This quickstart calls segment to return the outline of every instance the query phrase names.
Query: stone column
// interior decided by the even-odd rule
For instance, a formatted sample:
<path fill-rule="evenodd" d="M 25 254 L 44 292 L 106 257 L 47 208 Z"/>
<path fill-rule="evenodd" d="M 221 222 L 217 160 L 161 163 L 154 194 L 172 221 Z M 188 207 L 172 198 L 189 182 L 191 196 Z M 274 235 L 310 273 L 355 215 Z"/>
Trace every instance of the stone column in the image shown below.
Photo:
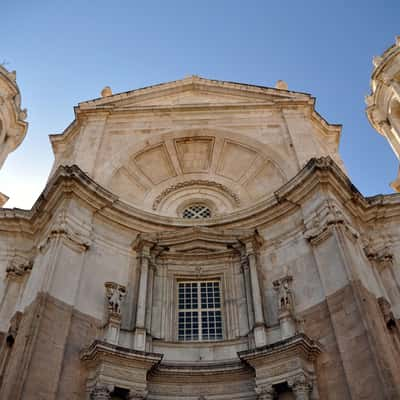
<path fill-rule="evenodd" d="M 148 283 L 149 271 L 149 267 L 150 249 L 148 245 L 143 245 L 140 250 L 140 254 L 139 258 L 140 262 L 140 277 L 137 304 L 136 323 L 135 334 L 134 347 L 135 349 L 144 351 L 146 346 L 146 314 Z"/>
<path fill-rule="evenodd" d="M 241 266 L 243 274 L 244 284 L 245 288 L 246 300 L 247 305 L 248 317 L 249 328 L 250 330 L 254 328 L 254 322 L 255 324 L 254 317 L 253 304 L 251 292 L 251 285 L 250 276 L 249 265 L 247 257 L 243 256 L 242 258 L 241 256 Z"/>
<path fill-rule="evenodd" d="M 246 242 L 246 249 L 248 261 L 250 276 L 252 298 L 253 302 L 254 318 L 254 339 L 257 348 L 266 344 L 266 338 L 265 325 L 263 311 L 263 306 L 258 271 L 255 243 L 254 244 L 253 240 Z"/>
<path fill-rule="evenodd" d="M 146 311 L 147 309 L 145 320 L 146 320 L 145 325 L 146 331 L 149 332 L 151 331 L 152 317 L 152 306 L 154 281 L 155 271 L 156 266 L 153 262 L 148 260 L 148 285 L 146 305 Z"/>

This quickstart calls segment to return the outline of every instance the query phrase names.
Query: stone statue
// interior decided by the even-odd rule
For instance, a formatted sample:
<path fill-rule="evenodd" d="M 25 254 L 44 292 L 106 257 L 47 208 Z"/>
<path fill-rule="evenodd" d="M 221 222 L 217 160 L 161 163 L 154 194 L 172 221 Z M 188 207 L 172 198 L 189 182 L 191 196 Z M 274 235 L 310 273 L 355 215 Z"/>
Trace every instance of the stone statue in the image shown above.
<path fill-rule="evenodd" d="M 108 302 L 108 310 L 110 315 L 114 315 L 119 316 L 121 315 L 121 304 L 123 300 L 126 295 L 126 290 L 125 286 L 120 285 L 114 282 L 105 282 L 106 293 L 106 297 Z"/>
<path fill-rule="evenodd" d="M 294 298 L 293 293 L 291 288 L 292 276 L 285 276 L 284 278 L 274 281 L 273 284 L 275 289 L 278 293 L 278 310 L 280 314 L 285 312 L 294 313 Z"/>

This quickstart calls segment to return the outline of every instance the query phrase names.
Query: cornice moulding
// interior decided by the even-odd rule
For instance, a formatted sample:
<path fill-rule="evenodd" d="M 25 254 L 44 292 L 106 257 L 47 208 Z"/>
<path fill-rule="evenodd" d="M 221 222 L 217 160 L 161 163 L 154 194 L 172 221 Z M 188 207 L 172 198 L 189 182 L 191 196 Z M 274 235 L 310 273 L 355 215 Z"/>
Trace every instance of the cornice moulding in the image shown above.
<path fill-rule="evenodd" d="M 334 193 L 336 197 L 342 201 L 355 217 L 366 223 L 374 221 L 378 218 L 400 218 L 400 194 L 383 195 L 366 198 L 361 195 L 342 171 L 330 158 L 311 159 L 303 169 L 292 179 L 275 192 L 274 196 L 261 201 L 254 206 L 235 212 L 228 216 L 221 216 L 202 221 L 188 221 L 183 219 L 166 217 L 138 209 L 118 199 L 118 197 L 99 185 L 85 174 L 76 166 L 60 166 L 31 210 L 7 209 L 0 209 L 0 224 L 7 230 L 20 230 L 29 234 L 35 232 L 43 226 L 59 203 L 67 197 L 76 199 L 95 211 L 98 216 L 134 231 L 146 232 L 177 228 L 209 227 L 227 229 L 238 227 L 242 229 L 253 229 L 259 226 L 272 223 L 299 209 L 309 196 L 317 190 L 322 190 L 325 197 L 328 189 Z"/>
<path fill-rule="evenodd" d="M 289 109 L 293 107 L 305 107 L 310 110 L 312 118 L 322 126 L 324 131 L 336 136 L 336 144 L 340 139 L 341 125 L 328 123 L 315 109 L 315 98 L 307 93 L 297 92 L 241 83 L 212 80 L 193 76 L 184 79 L 155 85 L 126 92 L 82 102 L 75 107 L 75 119 L 61 134 L 51 135 L 50 140 L 54 150 L 62 143 L 68 143 L 85 117 L 90 114 L 107 112 L 118 113 L 179 112 L 201 111 L 201 110 L 217 112 L 225 110 L 242 110 L 258 108 L 266 108 Z M 156 98 L 180 91 L 195 90 L 201 91 L 202 89 L 213 93 L 238 96 L 247 100 L 236 104 L 228 103 L 210 103 L 166 105 L 130 105 L 125 109 L 120 105 L 128 100 L 136 101 L 140 99 Z M 251 102 L 252 98 L 258 101 Z"/>

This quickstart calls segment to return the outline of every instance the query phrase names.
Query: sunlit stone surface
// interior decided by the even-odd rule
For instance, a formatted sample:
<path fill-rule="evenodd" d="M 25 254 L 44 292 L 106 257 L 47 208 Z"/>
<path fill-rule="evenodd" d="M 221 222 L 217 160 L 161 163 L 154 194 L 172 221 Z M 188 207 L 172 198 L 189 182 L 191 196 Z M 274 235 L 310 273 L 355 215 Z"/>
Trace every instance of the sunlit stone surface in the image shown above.
<path fill-rule="evenodd" d="M 77 105 L 74 121 L 64 132 L 50 137 L 56 160 L 46 187 L 31 211 L 0 209 L 0 398 L 17 400 L 96 399 L 205 400 L 253 400 L 400 399 L 399 338 L 400 295 L 400 195 L 364 198 L 349 181 L 338 151 L 341 127 L 327 122 L 315 111 L 313 96 L 292 91 L 284 81 L 278 81 L 276 89 L 193 77 L 119 94 L 105 86 L 100 98 Z"/>

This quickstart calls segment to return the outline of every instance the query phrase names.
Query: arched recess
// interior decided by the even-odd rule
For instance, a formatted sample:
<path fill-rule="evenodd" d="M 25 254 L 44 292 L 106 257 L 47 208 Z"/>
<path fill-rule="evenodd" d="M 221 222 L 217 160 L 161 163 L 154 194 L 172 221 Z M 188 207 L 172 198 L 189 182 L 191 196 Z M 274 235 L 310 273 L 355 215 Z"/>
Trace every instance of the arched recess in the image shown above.
<path fill-rule="evenodd" d="M 244 134 L 222 129 L 187 129 L 152 135 L 148 139 L 137 142 L 119 152 L 98 174 L 98 180 L 123 199 L 140 207 L 157 212 L 154 202 L 164 192 L 176 186 L 181 189 L 183 182 L 193 182 L 193 187 L 187 189 L 192 191 L 206 181 L 225 187 L 240 199 L 239 204 L 234 204 L 233 208 L 243 208 L 271 194 L 297 172 L 296 166 L 283 154 L 270 146 Z"/>

